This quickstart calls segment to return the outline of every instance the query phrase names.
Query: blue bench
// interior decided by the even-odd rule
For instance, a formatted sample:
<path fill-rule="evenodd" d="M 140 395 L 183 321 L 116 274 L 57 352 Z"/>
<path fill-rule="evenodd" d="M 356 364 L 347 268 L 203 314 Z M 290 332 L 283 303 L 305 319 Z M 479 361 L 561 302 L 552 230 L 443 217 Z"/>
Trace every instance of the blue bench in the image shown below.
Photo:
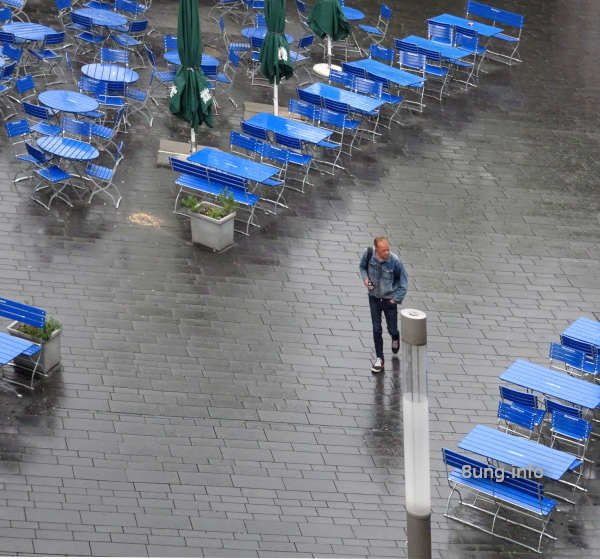
<path fill-rule="evenodd" d="M 197 195 L 204 195 L 216 198 L 222 194 L 232 195 L 234 200 L 249 211 L 249 217 L 247 221 L 245 230 L 238 231 L 249 236 L 249 225 L 259 226 L 253 222 L 255 209 L 260 197 L 247 191 L 248 184 L 246 179 L 173 157 L 169 157 L 169 161 L 174 172 L 181 173 L 174 182 L 180 187 L 175 202 L 174 213 L 182 213 L 179 209 L 179 198 L 184 191 L 190 192 Z"/>
<path fill-rule="evenodd" d="M 41 345 L 22 338 L 5 333 L 0 333 L 0 368 L 10 365 L 14 365 L 14 360 L 19 357 L 31 364 L 31 375 L 29 384 L 22 383 L 15 379 L 8 379 L 2 378 L 3 381 L 18 385 L 33 390 L 35 377 L 41 356 Z M 46 312 L 42 309 L 6 299 L 0 297 L 0 316 L 9 319 L 38 328 L 44 328 L 46 321 Z"/>
<path fill-rule="evenodd" d="M 557 505 L 556 501 L 544 496 L 542 483 L 514 475 L 510 472 L 495 467 L 442 447 L 443 460 L 448 470 L 448 482 L 451 490 L 447 502 L 445 516 L 459 522 L 541 554 L 544 536 L 555 541 L 557 539 L 547 531 L 551 515 Z M 455 492 L 458 496 L 460 505 L 475 509 L 491 517 L 492 521 L 489 527 L 450 513 L 450 505 Z M 524 539 L 520 540 L 516 539 L 517 531 L 510 535 L 499 532 L 499 520 L 518 526 L 535 533 L 538 537 L 537 545 L 532 545 Z M 464 500 L 461 493 L 462 488 L 475 496 L 472 502 Z M 524 523 L 525 519 L 539 523 L 535 525 Z M 517 518 L 522 517 L 522 522 Z"/>
<path fill-rule="evenodd" d="M 524 25 L 524 16 L 519 14 L 494 7 L 471 0 L 467 2 L 466 15 L 467 19 L 473 16 L 490 21 L 494 26 L 496 24 L 504 30 L 508 27 L 515 30 L 514 34 L 502 33 L 497 34 L 491 37 L 490 44 L 499 41 L 509 46 L 509 52 L 502 52 L 492 51 L 488 46 L 487 55 L 494 55 L 498 60 L 510 65 L 516 62 L 521 62 L 518 53 L 522 32 Z"/>

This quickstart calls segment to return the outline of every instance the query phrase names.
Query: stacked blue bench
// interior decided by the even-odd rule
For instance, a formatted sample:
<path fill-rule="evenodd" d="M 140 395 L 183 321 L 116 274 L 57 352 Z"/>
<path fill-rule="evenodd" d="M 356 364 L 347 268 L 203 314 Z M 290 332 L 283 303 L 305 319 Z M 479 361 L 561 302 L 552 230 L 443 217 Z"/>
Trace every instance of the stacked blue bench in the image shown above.
<path fill-rule="evenodd" d="M 28 384 L 22 383 L 15 379 L 2 378 L 3 383 L 9 382 L 32 390 L 34 386 L 35 375 L 38 371 L 39 362 L 41 357 L 41 346 L 28 340 L 17 337 L 4 332 L 0 332 L 0 369 L 13 364 L 17 357 L 23 358 L 31 364 L 31 376 Z M 0 316 L 6 318 L 18 321 L 25 324 L 39 328 L 44 328 L 46 319 L 46 312 L 42 309 L 6 299 L 0 297 Z"/>

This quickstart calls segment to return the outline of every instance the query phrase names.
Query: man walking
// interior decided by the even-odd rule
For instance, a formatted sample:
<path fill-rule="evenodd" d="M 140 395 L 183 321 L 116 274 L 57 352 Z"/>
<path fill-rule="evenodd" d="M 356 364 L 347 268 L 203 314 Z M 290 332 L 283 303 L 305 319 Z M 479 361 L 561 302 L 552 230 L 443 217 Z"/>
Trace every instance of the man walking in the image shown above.
<path fill-rule="evenodd" d="M 399 351 L 400 340 L 397 306 L 402 303 L 408 289 L 408 280 L 403 264 L 397 256 L 390 251 L 389 241 L 384 237 L 375 237 L 373 247 L 367 248 L 360 259 L 359 270 L 364 284 L 368 290 L 376 358 L 371 370 L 374 374 L 384 371 L 383 335 L 382 326 L 382 312 L 385 317 L 388 331 L 392 339 L 392 351 L 395 355 Z"/>

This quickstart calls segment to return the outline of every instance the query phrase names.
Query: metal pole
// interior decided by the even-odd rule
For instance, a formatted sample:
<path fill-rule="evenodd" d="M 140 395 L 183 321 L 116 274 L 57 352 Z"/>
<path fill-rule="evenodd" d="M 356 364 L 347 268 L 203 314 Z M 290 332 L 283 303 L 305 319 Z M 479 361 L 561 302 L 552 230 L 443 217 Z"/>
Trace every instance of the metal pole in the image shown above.
<path fill-rule="evenodd" d="M 279 99 L 278 85 L 276 81 L 274 82 L 273 101 L 273 113 L 276 117 L 278 115 Z"/>
<path fill-rule="evenodd" d="M 426 348 L 427 342 L 426 313 L 413 309 L 403 309 L 401 313 L 403 406 L 405 483 L 406 497 L 408 554 L 409 559 L 431 559 L 431 505 L 428 404 L 426 368 Z"/>
<path fill-rule="evenodd" d="M 331 71 L 331 67 L 332 49 L 332 42 L 330 36 L 327 36 L 327 50 L 328 68 L 329 72 Z"/>

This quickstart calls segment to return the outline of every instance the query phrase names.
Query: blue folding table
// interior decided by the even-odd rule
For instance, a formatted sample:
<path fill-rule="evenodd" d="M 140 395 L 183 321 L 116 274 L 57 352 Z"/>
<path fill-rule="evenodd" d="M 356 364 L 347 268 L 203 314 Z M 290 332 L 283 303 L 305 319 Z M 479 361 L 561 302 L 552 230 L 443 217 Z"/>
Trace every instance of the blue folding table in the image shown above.
<path fill-rule="evenodd" d="M 139 79 L 139 74 L 133 70 L 116 64 L 105 64 L 95 63 L 82 66 L 81 71 L 83 75 L 99 81 L 120 83 L 121 84 L 129 84 L 137 82 Z"/>
<path fill-rule="evenodd" d="M 219 60 L 213 56 L 203 53 L 200 65 L 204 72 L 215 72 L 219 65 Z M 179 56 L 178 51 L 174 50 L 170 50 L 164 53 L 164 58 L 168 63 L 176 65 L 180 65 L 181 64 Z"/>
<path fill-rule="evenodd" d="M 453 27 L 460 27 L 474 31 L 482 37 L 491 37 L 503 32 L 503 29 L 495 26 L 489 25 L 472 20 L 450 14 L 445 13 L 429 19 L 428 21 L 434 23 L 438 23 L 452 26 Z"/>
<path fill-rule="evenodd" d="M 568 472 L 577 469 L 582 465 L 582 461 L 575 456 L 522 437 L 509 434 L 499 430 L 482 425 L 477 425 L 469 433 L 457 446 L 462 449 L 498 462 L 517 468 L 542 470 L 544 476 L 550 479 L 558 481 Z"/>
<path fill-rule="evenodd" d="M 241 30 L 241 35 L 246 38 L 250 40 L 253 38 L 264 39 L 268 31 L 266 27 L 261 26 L 257 27 L 246 27 Z M 285 34 L 287 40 L 290 44 L 294 42 L 294 37 L 288 33 Z"/>
<path fill-rule="evenodd" d="M 451 46 L 418 36 L 411 35 L 401 39 L 404 42 L 409 43 L 420 48 L 440 53 L 441 57 L 450 61 L 457 60 L 470 56 L 470 52 L 466 50 Z"/>
<path fill-rule="evenodd" d="M 365 18 L 364 12 L 355 8 L 350 7 L 346 6 L 342 6 L 342 11 L 345 17 L 349 21 L 360 21 Z"/>
<path fill-rule="evenodd" d="M 347 104 L 351 108 L 362 112 L 369 113 L 378 109 L 385 104 L 384 100 L 359 94 L 320 82 L 317 82 L 303 89 L 303 91 L 314 94 L 326 99 Z"/>
<path fill-rule="evenodd" d="M 37 144 L 42 150 L 59 157 L 75 161 L 87 161 L 95 159 L 99 156 L 99 152 L 97 148 L 88 143 L 75 139 L 59 136 L 45 136 L 37 139 Z"/>
<path fill-rule="evenodd" d="M 88 96 L 78 92 L 69 90 L 48 90 L 39 94 L 38 99 L 44 105 L 54 110 L 76 114 L 88 113 L 97 109 L 99 105 L 98 101 Z"/>
<path fill-rule="evenodd" d="M 47 35 L 56 33 L 58 32 L 50 27 L 36 23 L 24 22 L 11 22 L 13 23 L 8 23 L 2 26 L 2 31 L 13 34 L 17 40 L 17 42 L 24 42 L 29 41 L 34 42 L 43 41 Z"/>
<path fill-rule="evenodd" d="M 585 409 L 593 410 L 600 407 L 600 385 L 580 379 L 571 376 L 524 360 L 517 360 L 504 372 L 500 376 L 501 380 L 551 397 L 560 399 Z"/>
<path fill-rule="evenodd" d="M 84 17 L 90 18 L 94 26 L 100 26 L 108 28 L 115 28 L 124 26 L 128 24 L 128 21 L 126 17 L 111 10 L 107 10 L 94 8 L 89 8 L 80 8 L 73 11 L 74 13 Z"/>
<path fill-rule="evenodd" d="M 369 74 L 381 79 L 384 79 L 400 87 L 422 86 L 424 79 L 420 76 L 414 74 L 391 66 L 370 58 L 346 63 L 343 66 L 348 66 L 366 71 Z"/>
<path fill-rule="evenodd" d="M 333 132 L 329 130 L 317 127 L 298 121 L 278 116 L 268 113 L 263 112 L 257 114 L 245 122 L 262 129 L 286 135 L 301 140 L 305 142 L 317 144 L 330 136 Z"/>
<path fill-rule="evenodd" d="M 250 160 L 241 156 L 219 150 L 211 147 L 207 147 L 189 156 L 188 160 L 195 163 L 258 183 L 263 183 L 278 173 L 279 169 L 272 166 Z"/>
<path fill-rule="evenodd" d="M 581 317 L 574 322 L 565 330 L 561 333 L 561 344 L 581 350 L 597 359 L 600 359 L 600 322 L 595 321 L 584 317 Z"/>

